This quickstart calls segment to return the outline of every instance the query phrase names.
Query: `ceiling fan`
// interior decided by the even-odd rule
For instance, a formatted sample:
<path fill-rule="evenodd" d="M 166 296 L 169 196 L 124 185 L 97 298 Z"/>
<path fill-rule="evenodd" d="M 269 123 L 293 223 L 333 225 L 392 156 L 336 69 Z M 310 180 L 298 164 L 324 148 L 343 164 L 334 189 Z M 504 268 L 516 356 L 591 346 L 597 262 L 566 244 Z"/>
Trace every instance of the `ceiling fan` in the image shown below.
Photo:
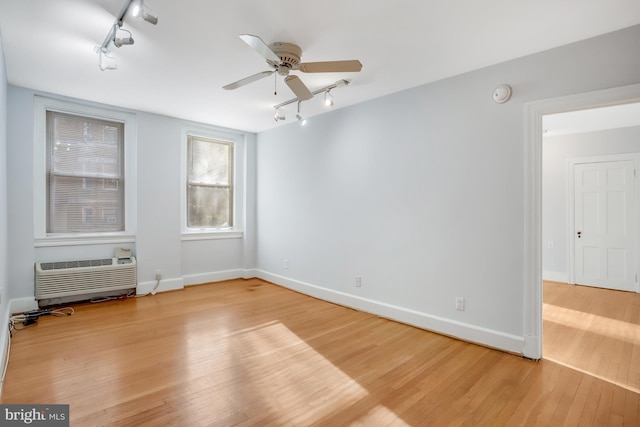
<path fill-rule="evenodd" d="M 223 89 L 232 90 L 266 77 L 276 72 L 280 75 L 285 77 L 284 81 L 300 101 L 311 99 L 313 95 L 300 78 L 294 75 L 289 75 L 290 71 L 295 70 L 310 73 L 333 72 L 360 72 L 362 65 L 359 60 L 352 60 L 317 62 L 310 62 L 304 63 L 300 62 L 302 51 L 300 47 L 294 44 L 285 42 L 275 42 L 268 45 L 258 36 L 242 33 L 239 37 L 265 59 L 267 64 L 273 69 L 255 74 L 224 86 Z"/>

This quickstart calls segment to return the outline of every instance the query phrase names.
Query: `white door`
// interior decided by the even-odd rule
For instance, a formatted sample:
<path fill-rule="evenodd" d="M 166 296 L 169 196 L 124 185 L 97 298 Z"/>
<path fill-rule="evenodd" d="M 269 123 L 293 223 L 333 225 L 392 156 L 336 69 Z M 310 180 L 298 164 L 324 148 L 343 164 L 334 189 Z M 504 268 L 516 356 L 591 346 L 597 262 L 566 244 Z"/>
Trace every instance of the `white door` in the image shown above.
<path fill-rule="evenodd" d="M 580 284 L 636 292 L 636 269 L 637 249 L 636 238 L 637 234 L 635 213 L 636 209 L 635 173 L 633 160 L 603 162 L 574 164 L 574 188 L 575 216 L 574 220 L 575 266 L 575 283 Z"/>

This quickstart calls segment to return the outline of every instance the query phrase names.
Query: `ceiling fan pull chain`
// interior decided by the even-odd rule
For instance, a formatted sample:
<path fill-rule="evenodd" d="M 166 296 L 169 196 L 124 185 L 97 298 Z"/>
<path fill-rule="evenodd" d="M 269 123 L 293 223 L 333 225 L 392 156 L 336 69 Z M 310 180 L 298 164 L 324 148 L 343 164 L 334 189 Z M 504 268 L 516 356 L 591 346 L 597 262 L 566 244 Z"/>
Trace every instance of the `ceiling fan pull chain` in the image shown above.
<path fill-rule="evenodd" d="M 274 75 L 274 96 L 277 96 L 277 73 L 273 73 Z"/>

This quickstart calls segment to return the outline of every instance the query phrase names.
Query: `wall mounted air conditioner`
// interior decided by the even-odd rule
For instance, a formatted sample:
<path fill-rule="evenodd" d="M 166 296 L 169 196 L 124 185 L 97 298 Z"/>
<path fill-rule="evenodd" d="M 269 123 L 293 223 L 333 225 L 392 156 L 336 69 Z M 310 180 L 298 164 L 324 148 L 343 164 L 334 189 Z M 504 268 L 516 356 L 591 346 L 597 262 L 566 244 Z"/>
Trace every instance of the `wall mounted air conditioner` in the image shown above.
<path fill-rule="evenodd" d="M 78 301 L 95 294 L 105 295 L 110 292 L 136 288 L 137 284 L 137 266 L 135 257 L 125 259 L 113 258 L 90 260 L 85 260 L 61 262 L 39 262 L 35 264 L 35 297 L 37 301 L 58 299 L 62 302 Z"/>

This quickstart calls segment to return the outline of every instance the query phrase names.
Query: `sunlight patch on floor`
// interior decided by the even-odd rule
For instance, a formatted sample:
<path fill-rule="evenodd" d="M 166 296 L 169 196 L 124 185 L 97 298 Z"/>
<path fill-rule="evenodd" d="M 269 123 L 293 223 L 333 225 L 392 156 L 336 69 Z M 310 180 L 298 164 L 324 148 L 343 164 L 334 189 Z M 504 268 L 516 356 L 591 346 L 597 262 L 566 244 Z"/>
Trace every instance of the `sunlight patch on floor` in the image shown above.
<path fill-rule="evenodd" d="M 313 423 L 327 416 L 332 416 L 367 396 L 368 392 L 355 381 L 335 366 L 281 323 L 272 323 L 254 329 L 242 336 L 241 341 L 244 348 L 242 362 L 254 381 L 262 383 L 260 390 L 263 400 L 269 403 L 271 412 L 285 419 L 289 417 L 288 413 L 280 411 L 280 403 L 296 401 L 306 407 L 305 422 Z M 281 405 L 286 408 L 291 405 Z M 295 419 L 300 420 L 298 414 Z"/>
<path fill-rule="evenodd" d="M 543 306 L 544 320 L 564 325 L 576 329 L 610 337 L 637 345 L 640 344 L 640 325 L 609 318 L 549 304 L 544 303 Z"/>
<path fill-rule="evenodd" d="M 198 333 L 191 341 L 188 366 L 200 366 L 200 371 L 189 372 L 189 376 L 205 376 L 215 383 L 228 385 L 233 382 L 238 393 L 231 395 L 220 396 L 218 403 L 225 402 L 229 410 L 242 411 L 249 417 L 264 416 L 267 421 L 287 422 L 292 419 L 307 424 L 312 424 L 327 418 L 337 417 L 359 402 L 367 401 L 371 394 L 356 380 L 352 378 L 283 324 L 271 321 L 260 325 L 231 332 L 212 341 Z M 385 420 L 401 426 L 406 424 L 388 408 L 372 403 L 372 408 L 358 422 L 368 426 L 375 420 Z M 208 372 L 202 372 L 202 358 L 210 358 Z M 299 412 L 293 413 L 283 408 L 300 407 Z M 192 385 L 201 382 L 195 377 Z"/>
<path fill-rule="evenodd" d="M 544 349 L 544 359 L 640 394 L 639 384 L 635 383 L 633 374 L 627 378 L 619 376 L 616 361 L 611 359 L 606 353 L 607 347 L 601 352 L 596 348 L 611 345 L 611 340 L 616 340 L 627 345 L 636 346 L 640 344 L 640 325 L 550 304 L 543 304 L 543 318 L 545 322 L 550 322 L 560 327 L 571 328 L 594 336 L 586 348 L 582 338 L 575 340 L 568 339 L 566 342 L 553 344 L 553 351 Z M 591 349 L 590 358 L 584 359 L 585 349 Z"/>

